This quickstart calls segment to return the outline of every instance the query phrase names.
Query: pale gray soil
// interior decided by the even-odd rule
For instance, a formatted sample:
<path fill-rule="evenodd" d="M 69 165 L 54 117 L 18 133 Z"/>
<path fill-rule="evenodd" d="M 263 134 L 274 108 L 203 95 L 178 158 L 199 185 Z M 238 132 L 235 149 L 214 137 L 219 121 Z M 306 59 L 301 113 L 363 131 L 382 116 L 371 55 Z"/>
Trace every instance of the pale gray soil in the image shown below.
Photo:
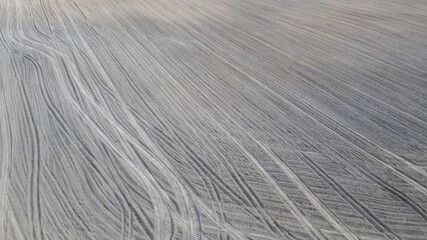
<path fill-rule="evenodd" d="M 312 239 L 427 239 L 427 2 L 414 0 L 63 0 L 0 0 L 0 239 Z"/>

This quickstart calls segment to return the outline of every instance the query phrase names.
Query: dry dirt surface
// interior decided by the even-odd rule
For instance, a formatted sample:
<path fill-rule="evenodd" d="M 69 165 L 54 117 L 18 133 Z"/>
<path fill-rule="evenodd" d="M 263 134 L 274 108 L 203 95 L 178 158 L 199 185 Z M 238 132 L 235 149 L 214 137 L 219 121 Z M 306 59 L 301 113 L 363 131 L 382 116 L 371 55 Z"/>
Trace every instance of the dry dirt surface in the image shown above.
<path fill-rule="evenodd" d="M 112 239 L 226 239 L 413 239 L 426 240 L 427 231 L 427 2 L 414 0 L 31 0 L 0 0 L 0 239 Z"/>

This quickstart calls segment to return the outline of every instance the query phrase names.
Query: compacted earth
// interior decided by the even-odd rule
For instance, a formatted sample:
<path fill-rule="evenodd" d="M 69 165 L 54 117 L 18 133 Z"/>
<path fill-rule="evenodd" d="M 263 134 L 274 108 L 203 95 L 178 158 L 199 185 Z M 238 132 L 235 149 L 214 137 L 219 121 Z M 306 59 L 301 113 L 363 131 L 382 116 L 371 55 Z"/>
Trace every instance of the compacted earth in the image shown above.
<path fill-rule="evenodd" d="M 179 239 L 427 239 L 427 2 L 414 0 L 32 0 L 0 0 L 0 239 Z"/>

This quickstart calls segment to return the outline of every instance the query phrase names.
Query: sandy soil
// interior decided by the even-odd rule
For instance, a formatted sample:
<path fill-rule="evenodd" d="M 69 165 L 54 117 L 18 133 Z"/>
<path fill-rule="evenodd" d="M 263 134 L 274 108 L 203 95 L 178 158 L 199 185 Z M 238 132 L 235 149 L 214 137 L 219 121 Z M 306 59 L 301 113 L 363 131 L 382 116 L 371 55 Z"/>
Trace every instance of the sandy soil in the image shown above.
<path fill-rule="evenodd" d="M 312 239 L 427 239 L 427 6 L 426 1 L 377 0 L 85 0 L 0 0 L 0 239 Z"/>

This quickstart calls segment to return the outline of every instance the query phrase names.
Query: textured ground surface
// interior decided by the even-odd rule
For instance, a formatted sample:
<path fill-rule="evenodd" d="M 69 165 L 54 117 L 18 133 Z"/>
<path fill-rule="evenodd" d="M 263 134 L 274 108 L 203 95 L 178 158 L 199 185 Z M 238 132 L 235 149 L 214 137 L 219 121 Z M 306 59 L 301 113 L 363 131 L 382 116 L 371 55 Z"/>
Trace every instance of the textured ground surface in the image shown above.
<path fill-rule="evenodd" d="M 421 239 L 427 237 L 427 5 L 426 1 L 394 0 L 264 0 L 0 0 L 0 239 Z"/>

